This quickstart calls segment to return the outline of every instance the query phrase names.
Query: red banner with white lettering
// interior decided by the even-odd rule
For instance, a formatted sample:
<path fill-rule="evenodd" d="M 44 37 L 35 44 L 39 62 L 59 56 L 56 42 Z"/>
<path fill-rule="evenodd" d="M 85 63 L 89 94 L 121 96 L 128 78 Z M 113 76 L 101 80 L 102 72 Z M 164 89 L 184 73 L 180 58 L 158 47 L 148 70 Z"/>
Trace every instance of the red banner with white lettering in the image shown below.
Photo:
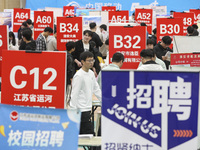
<path fill-rule="evenodd" d="M 116 11 L 116 6 L 102 6 L 102 11 Z"/>
<path fill-rule="evenodd" d="M 108 14 L 109 23 L 128 23 L 129 21 L 129 12 L 125 10 L 123 11 L 109 11 Z"/>
<path fill-rule="evenodd" d="M 190 9 L 190 12 L 194 13 L 194 24 L 197 24 L 197 21 L 200 20 L 200 9 Z"/>
<path fill-rule="evenodd" d="M 82 39 L 82 33 L 83 35 L 82 28 L 82 17 L 57 17 L 57 48 L 59 51 L 63 51 L 66 50 L 66 46 L 65 46 L 67 42 L 72 41 L 76 42 L 77 41 Z"/>
<path fill-rule="evenodd" d="M 8 45 L 9 41 L 7 40 L 9 39 L 8 35 L 9 37 L 8 32 L 8 26 L 6 25 L 0 25 L 0 78 L 2 74 L 2 52 L 3 50 L 7 50 L 8 49 Z"/>
<path fill-rule="evenodd" d="M 74 17 L 74 6 L 63 6 L 63 15 L 64 17 L 68 17 L 69 16 Z"/>
<path fill-rule="evenodd" d="M 173 41 L 173 36 L 178 35 L 183 35 L 183 18 L 157 18 L 157 41 L 161 41 L 161 39 L 165 36 L 170 36 L 172 39 Z M 173 45 L 171 42 L 170 48 L 174 47 L 173 46 Z"/>
<path fill-rule="evenodd" d="M 54 29 L 54 20 L 53 11 L 34 11 L 34 39 L 35 41 L 40 34 L 41 33 L 43 32 L 46 27 L 52 27 L 50 28 Z"/>
<path fill-rule="evenodd" d="M 66 81 L 66 52 L 49 52 L 33 53 L 22 51 L 15 51 L 9 50 L 11 51 L 3 51 L 3 55 L 2 70 L 3 68 L 2 77 L 2 86 L 1 99 L 1 103 L 6 104 L 16 105 L 31 106 L 39 107 L 56 108 L 65 108 L 65 103 Z"/>
<path fill-rule="evenodd" d="M 13 32 L 18 32 L 18 30 L 22 24 L 22 23 L 28 19 L 30 19 L 30 9 L 26 9 L 14 8 L 13 15 Z"/>
<path fill-rule="evenodd" d="M 174 12 L 173 15 L 174 18 L 183 18 L 183 34 L 186 35 L 187 35 L 187 28 L 188 26 L 192 26 L 194 23 L 194 13 L 192 12 L 187 13 L 185 12 Z"/>
<path fill-rule="evenodd" d="M 191 53 L 180 53 L 176 54 L 171 54 L 171 60 L 170 64 L 173 65 L 186 65 L 192 67 L 200 67 L 200 55 L 198 52 L 197 54 Z"/>
<path fill-rule="evenodd" d="M 143 23 L 145 23 L 147 26 L 147 30 L 150 35 L 152 33 L 152 29 L 153 15 L 153 10 L 151 9 L 142 9 L 136 8 L 135 11 L 135 20 L 138 24 Z"/>
<path fill-rule="evenodd" d="M 111 63 L 111 61 L 113 54 L 117 52 L 121 52 L 124 55 L 125 59 L 123 64 L 122 69 L 137 69 L 138 66 L 140 62 L 140 53 L 142 49 L 145 49 L 146 45 L 146 27 L 142 26 L 136 26 L 132 27 L 128 26 L 110 26 L 109 29 L 109 63 Z"/>

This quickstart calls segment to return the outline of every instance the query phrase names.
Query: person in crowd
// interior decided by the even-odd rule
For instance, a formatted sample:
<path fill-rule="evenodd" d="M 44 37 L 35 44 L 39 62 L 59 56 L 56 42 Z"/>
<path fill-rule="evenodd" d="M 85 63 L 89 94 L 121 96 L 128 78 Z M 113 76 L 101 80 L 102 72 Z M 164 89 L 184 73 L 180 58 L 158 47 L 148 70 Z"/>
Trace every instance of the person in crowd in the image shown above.
<path fill-rule="evenodd" d="M 26 48 L 26 43 L 23 39 L 22 37 L 21 45 L 19 46 L 19 50 L 25 50 Z M 29 33 L 30 31 L 32 36 L 33 33 L 31 29 L 27 27 L 28 28 L 23 28 L 21 32 L 26 31 L 24 30 L 29 30 Z M 31 42 L 35 43 L 35 42 L 31 36 Z"/>
<path fill-rule="evenodd" d="M 122 67 L 124 60 L 124 55 L 121 53 L 117 52 L 113 54 L 112 59 L 112 63 L 102 69 L 103 70 L 120 70 L 121 66 Z M 98 76 L 98 79 L 97 80 L 100 87 L 101 87 L 101 71 Z"/>
<path fill-rule="evenodd" d="M 47 49 L 46 44 L 46 40 L 49 35 L 53 33 L 53 29 L 50 27 L 46 27 L 42 33 L 39 33 L 41 34 L 37 37 L 36 42 L 36 51 L 46 51 Z"/>
<path fill-rule="evenodd" d="M 72 79 L 75 73 L 75 66 L 73 56 L 71 54 L 74 50 L 75 52 L 75 42 L 71 41 L 66 43 L 67 57 L 67 85 L 66 89 L 67 93 L 66 91 L 67 98 L 67 102 L 69 102 L 71 93 L 71 87 Z"/>
<path fill-rule="evenodd" d="M 25 20 L 20 27 L 18 31 L 18 44 L 20 47 L 22 40 L 22 29 L 27 28 L 28 28 L 27 22 Z"/>
<path fill-rule="evenodd" d="M 164 36 L 161 41 L 162 42 L 158 42 L 158 43 L 154 48 L 156 55 L 156 57 L 164 61 L 165 64 L 167 69 L 169 69 L 170 61 L 168 60 L 168 56 L 165 55 L 168 54 L 169 54 L 173 52 L 169 47 L 172 41 L 171 37 L 169 36 Z"/>
<path fill-rule="evenodd" d="M 55 28 L 53 36 L 48 36 L 47 41 L 47 45 L 46 43 L 47 47 L 47 51 L 57 51 L 57 31 Z"/>
<path fill-rule="evenodd" d="M 187 29 L 187 36 L 195 36 L 193 35 L 194 31 L 194 28 L 192 26 L 188 26 Z"/>
<path fill-rule="evenodd" d="M 17 38 L 16 40 L 15 35 L 11 30 L 9 33 L 9 45 L 8 49 L 11 50 L 18 50 L 19 48 Z"/>
<path fill-rule="evenodd" d="M 140 26 L 146 26 L 147 27 L 146 23 L 142 22 L 141 21 Z M 148 38 L 149 34 L 147 30 L 146 33 L 146 37 L 148 40 L 149 36 Z"/>
<path fill-rule="evenodd" d="M 99 51 L 101 52 L 103 59 L 106 59 L 107 53 L 107 49 L 105 45 L 105 41 L 109 38 L 109 35 L 107 31 L 107 26 L 105 24 L 101 24 L 103 25 L 100 25 L 100 29 L 101 33 L 100 38 L 103 43 L 104 44 L 100 47 Z"/>
<path fill-rule="evenodd" d="M 155 61 L 156 57 L 155 59 L 155 54 L 154 50 L 150 49 L 143 49 L 140 53 L 142 65 L 137 68 L 137 70 L 163 70 L 162 66 L 156 63 Z"/>
<path fill-rule="evenodd" d="M 94 129 L 93 125 L 91 121 L 91 115 L 92 103 L 92 99 L 93 93 L 100 101 L 102 98 L 102 94 L 93 72 L 90 70 L 93 66 L 94 60 L 94 56 L 91 52 L 87 51 L 81 53 L 80 57 L 82 65 L 82 68 L 77 71 L 74 76 L 72 82 L 72 90 L 71 94 L 70 107 L 73 108 L 78 109 L 82 112 L 81 117 L 80 134 L 94 134 Z"/>
<path fill-rule="evenodd" d="M 89 25 L 90 29 L 92 32 L 92 37 L 91 41 L 94 41 L 96 43 L 96 47 L 99 51 L 99 46 L 100 48 L 103 44 L 99 36 L 96 32 L 97 28 L 97 26 L 95 22 L 91 22 Z"/>
<path fill-rule="evenodd" d="M 32 37 L 34 37 L 34 28 L 33 23 L 31 19 L 27 19 L 26 22 L 27 22 L 27 26 L 32 30 Z"/>
<path fill-rule="evenodd" d="M 199 36 L 198 27 L 196 24 L 193 24 L 192 26 L 194 29 L 193 36 Z"/>
<path fill-rule="evenodd" d="M 24 49 L 22 50 L 31 50 L 35 51 L 36 47 L 36 43 L 33 39 L 32 41 L 32 31 L 29 27 L 28 29 L 22 31 L 22 37 L 24 42 L 26 43 Z"/>
<path fill-rule="evenodd" d="M 153 34 L 151 37 L 151 38 L 154 42 L 154 47 L 157 43 L 157 28 L 154 28 L 152 32 Z"/>
<path fill-rule="evenodd" d="M 129 18 L 129 22 L 131 23 L 135 23 L 135 12 L 133 12 L 131 16 Z"/>

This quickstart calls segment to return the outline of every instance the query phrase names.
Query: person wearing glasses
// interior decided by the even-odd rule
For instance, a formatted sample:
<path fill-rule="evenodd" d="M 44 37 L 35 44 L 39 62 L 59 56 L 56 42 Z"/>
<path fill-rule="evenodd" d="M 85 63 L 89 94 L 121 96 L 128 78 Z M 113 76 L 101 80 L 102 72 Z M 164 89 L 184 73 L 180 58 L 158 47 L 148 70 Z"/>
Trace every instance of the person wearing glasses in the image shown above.
<path fill-rule="evenodd" d="M 72 88 L 70 104 L 70 108 L 79 109 L 82 113 L 81 117 L 80 134 L 94 134 L 94 128 L 91 119 L 92 99 L 93 94 L 97 97 L 98 101 L 102 99 L 101 92 L 100 88 L 97 82 L 94 74 L 92 70 L 89 70 L 92 68 L 95 61 L 93 53 L 89 52 L 90 51 L 86 51 L 82 53 L 81 52 L 80 58 L 82 65 L 82 66 L 75 74 L 72 80 Z"/>

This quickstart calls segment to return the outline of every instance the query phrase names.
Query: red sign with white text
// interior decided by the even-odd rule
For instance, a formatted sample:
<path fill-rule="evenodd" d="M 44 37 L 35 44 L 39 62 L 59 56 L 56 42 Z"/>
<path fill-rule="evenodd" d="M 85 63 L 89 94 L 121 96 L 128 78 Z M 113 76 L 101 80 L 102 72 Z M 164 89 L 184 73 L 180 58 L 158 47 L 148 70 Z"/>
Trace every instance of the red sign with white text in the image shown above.
<path fill-rule="evenodd" d="M 141 23 L 143 22 L 144 23 L 147 25 L 147 30 L 150 35 L 152 33 L 152 29 L 153 15 L 153 10 L 151 9 L 140 9 L 136 8 L 135 11 L 135 21 L 140 24 Z"/>
<path fill-rule="evenodd" d="M 31 106 L 39 107 L 56 108 L 65 108 L 66 76 L 66 52 L 49 52 L 33 53 L 22 51 L 15 51 L 9 50 L 11 51 L 3 51 L 3 55 L 2 70 L 3 70 L 2 75 L 2 86 L 1 99 L 1 103 L 6 104 L 16 105 Z"/>
<path fill-rule="evenodd" d="M 0 35 L 0 76 L 1 78 L 2 70 L 2 52 L 3 50 L 7 50 L 8 48 L 8 42 L 9 44 L 8 39 L 8 26 L 6 25 L 0 25 L 0 32 L 1 30 Z"/>
<path fill-rule="evenodd" d="M 200 54 L 198 53 L 199 54 L 187 53 L 180 53 L 176 54 L 171 54 L 171 60 L 170 64 L 173 65 L 189 65 L 191 67 L 200 67 Z"/>
<path fill-rule="evenodd" d="M 116 11 L 116 6 L 102 6 L 102 11 Z"/>
<path fill-rule="evenodd" d="M 194 13 L 194 24 L 197 24 L 197 21 L 200 20 L 200 9 L 189 9 L 191 10 L 189 11 Z"/>
<path fill-rule="evenodd" d="M 111 61 L 113 54 L 117 52 L 121 52 L 124 55 L 125 59 L 123 64 L 122 69 L 137 69 L 138 66 L 140 62 L 140 53 L 142 49 L 145 49 L 146 45 L 146 27 L 144 26 L 136 26 L 132 27 L 126 26 L 128 27 L 122 26 L 110 26 L 109 29 L 109 63 L 111 63 Z"/>
<path fill-rule="evenodd" d="M 109 23 L 128 23 L 129 21 L 129 12 L 127 11 L 109 11 L 108 14 Z"/>
<path fill-rule="evenodd" d="M 64 17 L 68 17 L 69 16 L 74 17 L 74 6 L 63 6 L 63 15 Z"/>
<path fill-rule="evenodd" d="M 183 35 L 183 19 L 181 18 L 157 18 L 157 41 L 161 41 L 161 39 L 165 36 L 170 36 L 172 39 L 173 41 L 173 36 L 178 35 Z M 170 48 L 174 47 L 173 46 L 171 43 Z"/>
<path fill-rule="evenodd" d="M 57 48 L 59 51 L 63 51 L 66 50 L 66 46 L 65 46 L 67 42 L 72 41 L 76 42 L 77 41 L 82 39 L 82 17 L 57 17 Z"/>
<path fill-rule="evenodd" d="M 183 18 L 183 34 L 186 35 L 187 33 L 187 28 L 188 26 L 192 26 L 194 23 L 194 13 L 189 12 L 191 13 L 179 12 L 174 12 L 173 15 L 174 18 Z"/>
<path fill-rule="evenodd" d="M 30 9 L 26 9 L 14 8 L 13 15 L 13 32 L 18 32 L 18 30 L 22 24 L 22 23 L 28 19 L 30 19 Z"/>
<path fill-rule="evenodd" d="M 52 27 L 50 28 L 54 29 L 54 20 L 53 11 L 34 11 L 34 40 L 36 40 L 40 33 L 42 33 L 46 27 Z"/>

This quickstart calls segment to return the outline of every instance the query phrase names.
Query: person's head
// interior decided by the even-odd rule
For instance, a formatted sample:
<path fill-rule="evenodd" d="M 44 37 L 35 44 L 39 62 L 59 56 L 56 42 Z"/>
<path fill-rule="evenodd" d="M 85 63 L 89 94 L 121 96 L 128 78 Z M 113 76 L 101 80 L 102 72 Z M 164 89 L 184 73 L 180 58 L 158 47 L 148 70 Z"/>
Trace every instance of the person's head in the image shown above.
<path fill-rule="evenodd" d="M 32 35 L 32 30 L 29 28 L 25 28 L 27 29 L 23 29 L 22 33 L 22 37 L 25 42 L 31 41 Z"/>
<path fill-rule="evenodd" d="M 147 39 L 146 49 L 153 49 L 154 45 L 154 41 L 151 39 Z"/>
<path fill-rule="evenodd" d="M 197 30 L 198 28 L 199 27 L 195 24 L 193 24 L 192 27 Z"/>
<path fill-rule="evenodd" d="M 96 30 L 96 26 L 97 26 L 95 22 L 91 22 L 89 25 L 90 29 L 92 30 Z"/>
<path fill-rule="evenodd" d="M 76 47 L 75 42 L 71 41 L 70 41 L 66 43 L 66 50 L 70 53 L 74 51 L 75 51 L 75 45 Z"/>
<path fill-rule="evenodd" d="M 21 29 L 28 27 L 27 23 L 28 22 L 24 21 L 21 26 Z"/>
<path fill-rule="evenodd" d="M 50 27 L 46 27 L 44 30 L 43 34 L 46 38 L 47 37 L 51 34 L 53 33 L 53 29 Z"/>
<path fill-rule="evenodd" d="M 83 39 L 84 43 L 89 43 L 89 42 L 92 38 L 92 32 L 89 30 L 85 30 L 83 33 Z"/>
<path fill-rule="evenodd" d="M 13 32 L 11 30 L 9 33 L 9 44 L 11 40 L 12 42 L 12 43 L 15 47 L 16 43 L 15 36 Z"/>
<path fill-rule="evenodd" d="M 135 18 L 135 12 L 133 12 L 131 18 L 132 16 L 133 21 Z"/>
<path fill-rule="evenodd" d="M 107 31 L 107 26 L 105 24 L 101 24 L 103 25 L 100 25 L 100 31 L 102 32 L 103 31 Z"/>
<path fill-rule="evenodd" d="M 112 63 L 117 64 L 119 67 L 120 69 L 122 67 L 124 60 L 124 55 L 121 53 L 117 52 L 113 54 L 112 59 Z"/>
<path fill-rule="evenodd" d="M 155 35 L 156 37 L 157 33 L 157 28 L 154 28 L 152 32 L 154 36 Z"/>
<path fill-rule="evenodd" d="M 105 44 L 108 51 L 109 49 L 109 40 L 108 38 L 105 42 Z"/>
<path fill-rule="evenodd" d="M 82 69 L 86 71 L 87 71 L 91 68 L 93 67 L 94 63 L 95 59 L 94 61 L 94 57 L 93 53 L 89 52 L 90 51 L 86 51 L 82 53 L 81 52 L 80 58 L 82 65 Z"/>
<path fill-rule="evenodd" d="M 93 41 L 89 41 L 89 43 L 91 47 L 92 48 L 96 48 L 96 43 Z"/>
<path fill-rule="evenodd" d="M 146 23 L 142 22 L 141 21 L 140 26 L 147 26 Z"/>
<path fill-rule="evenodd" d="M 143 64 L 148 61 L 153 60 L 153 59 L 155 56 L 155 54 L 153 50 L 149 49 L 143 49 L 140 53 L 141 61 Z"/>
<path fill-rule="evenodd" d="M 27 19 L 26 21 L 28 26 L 30 26 L 28 27 L 32 26 L 32 20 L 31 19 Z"/>
<path fill-rule="evenodd" d="M 192 26 L 188 26 L 187 29 L 187 31 L 188 35 L 192 35 L 194 31 L 194 28 Z"/>
<path fill-rule="evenodd" d="M 163 48 L 165 48 L 169 47 L 172 41 L 172 40 L 170 36 L 164 36 L 161 41 L 161 44 Z"/>

